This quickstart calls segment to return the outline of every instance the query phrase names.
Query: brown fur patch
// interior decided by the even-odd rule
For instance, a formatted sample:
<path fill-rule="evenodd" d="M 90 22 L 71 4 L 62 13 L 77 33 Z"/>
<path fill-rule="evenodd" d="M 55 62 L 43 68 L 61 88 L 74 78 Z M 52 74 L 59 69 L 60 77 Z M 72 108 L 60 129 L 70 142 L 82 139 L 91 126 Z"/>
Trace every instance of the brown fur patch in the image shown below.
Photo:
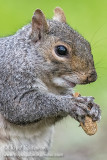
<path fill-rule="evenodd" d="M 82 71 L 86 70 L 87 67 L 86 60 L 78 56 L 73 55 L 71 60 L 72 70 L 77 71 L 81 70 Z"/>

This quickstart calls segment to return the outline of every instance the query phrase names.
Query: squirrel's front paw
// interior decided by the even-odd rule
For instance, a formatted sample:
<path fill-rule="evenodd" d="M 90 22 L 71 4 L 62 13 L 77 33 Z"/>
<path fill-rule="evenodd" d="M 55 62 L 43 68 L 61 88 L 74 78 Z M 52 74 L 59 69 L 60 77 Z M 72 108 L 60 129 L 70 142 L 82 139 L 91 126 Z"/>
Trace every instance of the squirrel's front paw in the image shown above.
<path fill-rule="evenodd" d="M 92 97 L 79 97 L 75 98 L 75 104 L 73 106 L 72 111 L 70 115 L 78 121 L 80 122 L 84 122 L 85 117 L 87 116 L 91 117 L 93 121 L 97 121 L 101 119 L 101 111 L 98 105 L 94 103 L 94 98 Z"/>
<path fill-rule="evenodd" d="M 95 102 L 94 104 L 94 98 L 92 97 L 81 97 L 82 101 L 83 99 L 82 104 L 83 102 L 86 106 L 85 110 L 86 112 L 89 114 L 87 115 L 91 117 L 93 121 L 97 121 L 101 119 L 101 111 L 99 105 L 98 106 Z M 87 111 L 87 107 L 89 110 L 88 112 Z M 78 100 L 79 96 L 77 99 L 78 102 L 79 98 Z"/>
<path fill-rule="evenodd" d="M 94 121 L 99 121 L 101 118 L 101 112 L 100 108 L 98 104 L 93 103 L 93 105 L 89 113 L 89 115 L 92 119 Z"/>

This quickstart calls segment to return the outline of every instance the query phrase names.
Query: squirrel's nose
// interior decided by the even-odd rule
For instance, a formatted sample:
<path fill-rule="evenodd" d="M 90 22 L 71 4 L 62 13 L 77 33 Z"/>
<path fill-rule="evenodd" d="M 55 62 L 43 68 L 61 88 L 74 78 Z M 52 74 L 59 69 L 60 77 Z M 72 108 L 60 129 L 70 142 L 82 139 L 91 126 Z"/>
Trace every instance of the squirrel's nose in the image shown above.
<path fill-rule="evenodd" d="M 96 81 L 97 77 L 97 75 L 96 71 L 92 71 L 87 77 L 85 81 L 86 84 L 89 83 Z"/>

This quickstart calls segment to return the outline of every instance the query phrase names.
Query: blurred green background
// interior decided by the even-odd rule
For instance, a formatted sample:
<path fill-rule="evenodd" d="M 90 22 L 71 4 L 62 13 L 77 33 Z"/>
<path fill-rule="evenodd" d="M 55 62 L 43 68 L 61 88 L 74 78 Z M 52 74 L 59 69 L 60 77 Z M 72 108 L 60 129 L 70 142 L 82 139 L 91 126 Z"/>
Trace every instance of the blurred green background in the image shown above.
<path fill-rule="evenodd" d="M 48 19 L 52 18 L 53 14 L 53 9 L 57 6 L 62 7 L 65 12 L 68 24 L 69 24 L 86 38 L 91 44 L 92 48 L 92 52 L 94 56 L 95 64 L 98 75 L 98 79 L 95 83 L 88 85 L 83 86 L 78 86 L 74 91 L 79 91 L 82 95 L 89 96 L 94 96 L 96 103 L 100 104 L 102 112 L 102 117 L 101 121 L 98 125 L 98 130 L 97 134 L 91 137 L 87 136 L 81 128 L 77 122 L 69 117 L 58 123 L 56 126 L 54 137 L 53 144 L 51 151 L 53 153 L 63 153 L 65 157 L 60 157 L 48 158 L 55 160 L 61 159 L 62 160 L 106 160 L 107 158 L 107 106 L 106 108 L 107 102 L 107 0 L 48 0 L 38 0 L 40 1 L 34 0 L 0 0 L 0 37 L 10 35 L 16 32 L 20 28 L 24 25 L 30 22 L 34 11 L 38 8 L 42 9 Z"/>

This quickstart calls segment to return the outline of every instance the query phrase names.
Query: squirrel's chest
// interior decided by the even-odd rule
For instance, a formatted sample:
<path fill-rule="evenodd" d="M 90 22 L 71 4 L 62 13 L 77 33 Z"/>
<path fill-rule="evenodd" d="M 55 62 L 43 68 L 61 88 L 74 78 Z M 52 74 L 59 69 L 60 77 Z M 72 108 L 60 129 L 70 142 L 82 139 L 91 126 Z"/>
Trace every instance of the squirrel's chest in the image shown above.
<path fill-rule="evenodd" d="M 50 147 L 52 136 L 53 131 L 54 127 L 42 127 L 42 129 L 39 125 L 35 124 L 28 126 L 23 127 L 21 126 L 17 126 L 10 124 L 8 124 L 8 125 L 3 122 L 2 125 L 0 122 L 0 157 L 3 157 L 1 160 L 8 160 L 3 158 L 5 157 L 4 156 L 7 156 L 9 160 L 17 160 L 17 157 L 21 157 L 18 159 L 23 160 L 29 159 L 27 158 L 29 157 L 35 157 L 39 155 L 42 157 L 43 155 L 47 153 Z M 33 158 L 36 160 L 44 160 L 41 158 Z M 12 158 L 13 157 L 15 158 Z"/>

